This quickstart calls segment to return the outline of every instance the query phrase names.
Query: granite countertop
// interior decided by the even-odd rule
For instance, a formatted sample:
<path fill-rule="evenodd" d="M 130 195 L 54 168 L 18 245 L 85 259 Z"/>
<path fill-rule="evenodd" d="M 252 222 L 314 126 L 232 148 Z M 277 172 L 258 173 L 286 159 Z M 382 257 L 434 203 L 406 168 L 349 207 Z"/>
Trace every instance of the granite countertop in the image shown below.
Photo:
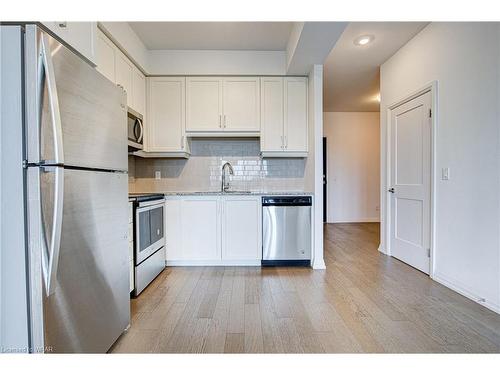
<path fill-rule="evenodd" d="M 135 192 L 132 194 L 137 195 L 143 194 L 145 195 L 154 193 L 157 194 L 163 194 L 166 196 L 174 196 L 205 195 L 209 196 L 214 195 L 222 195 L 226 196 L 231 195 L 247 195 L 266 196 L 271 195 L 275 196 L 298 195 L 308 195 L 312 196 L 315 195 L 311 192 L 295 191 L 273 191 L 269 192 L 255 191 L 232 191 L 228 192 L 214 191 L 194 191 L 190 192 L 186 191 L 179 191 L 175 192 L 169 191 L 163 192 L 141 192 L 139 193 Z"/>

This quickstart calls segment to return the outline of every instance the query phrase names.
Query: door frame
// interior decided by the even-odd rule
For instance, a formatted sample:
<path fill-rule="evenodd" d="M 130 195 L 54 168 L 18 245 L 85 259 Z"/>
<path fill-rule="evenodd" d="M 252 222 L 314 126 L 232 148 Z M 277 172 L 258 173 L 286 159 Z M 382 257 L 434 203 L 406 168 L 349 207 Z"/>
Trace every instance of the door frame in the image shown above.
<path fill-rule="evenodd" d="M 323 149 L 322 156 L 323 186 L 323 223 L 328 223 L 328 209 L 327 205 L 328 201 L 328 174 L 327 145 L 328 141 L 326 136 L 323 136 L 322 141 Z"/>
<path fill-rule="evenodd" d="M 429 277 L 434 279 L 434 272 L 436 248 L 435 240 L 436 210 L 435 200 L 436 194 L 436 162 L 437 148 L 436 141 L 437 137 L 438 101 L 438 81 L 433 81 L 418 90 L 393 103 L 387 107 L 386 111 L 387 115 L 386 120 L 386 171 L 385 192 L 386 196 L 385 219 L 385 223 L 386 255 L 392 257 L 391 250 L 391 203 L 390 194 L 387 190 L 391 183 L 391 143 L 392 130 L 391 127 L 391 113 L 394 109 L 407 102 L 428 92 L 431 92 L 431 109 L 432 113 L 431 120 L 431 127 L 430 160 L 431 164 L 430 169 L 430 254 Z"/>

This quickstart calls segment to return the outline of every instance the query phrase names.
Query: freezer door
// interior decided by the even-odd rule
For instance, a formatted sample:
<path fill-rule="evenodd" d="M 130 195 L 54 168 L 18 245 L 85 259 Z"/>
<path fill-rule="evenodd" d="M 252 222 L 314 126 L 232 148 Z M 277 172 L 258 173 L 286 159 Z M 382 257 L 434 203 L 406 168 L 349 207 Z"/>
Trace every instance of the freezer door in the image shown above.
<path fill-rule="evenodd" d="M 58 182 L 58 177 L 63 177 L 63 191 L 62 222 L 59 249 L 51 254 L 58 258 L 54 281 L 50 288 L 45 288 L 43 300 L 44 332 L 44 346 L 48 352 L 105 353 L 128 325 L 130 317 L 129 290 L 128 219 L 127 174 L 59 168 L 46 168 L 41 174 L 40 183 L 45 243 L 45 249 L 50 249 L 53 228 L 57 225 L 57 212 L 50 202 L 55 200 Z M 41 254 L 48 257 L 50 252 L 46 250 Z"/>
<path fill-rule="evenodd" d="M 113 170 L 128 170 L 127 151 L 127 118 L 126 95 L 124 91 L 105 78 L 84 61 L 55 39 L 38 29 L 33 30 L 27 29 L 27 47 L 26 58 L 27 62 L 28 96 L 27 104 L 28 116 L 28 133 L 28 158 L 31 163 L 61 164 L 80 167 Z M 38 53 L 31 53 L 34 48 Z"/>

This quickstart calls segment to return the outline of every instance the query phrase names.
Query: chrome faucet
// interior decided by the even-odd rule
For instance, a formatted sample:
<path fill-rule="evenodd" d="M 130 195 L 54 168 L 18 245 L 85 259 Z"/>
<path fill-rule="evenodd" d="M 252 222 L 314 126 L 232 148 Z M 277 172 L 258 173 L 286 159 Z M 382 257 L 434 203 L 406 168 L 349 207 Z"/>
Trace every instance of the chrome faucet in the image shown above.
<path fill-rule="evenodd" d="M 226 182 L 226 166 L 227 168 L 228 166 L 230 175 L 234 175 L 234 171 L 233 168 L 229 162 L 225 162 L 222 167 L 222 176 L 221 191 L 224 192 L 228 191 L 229 189 L 229 181 Z"/>

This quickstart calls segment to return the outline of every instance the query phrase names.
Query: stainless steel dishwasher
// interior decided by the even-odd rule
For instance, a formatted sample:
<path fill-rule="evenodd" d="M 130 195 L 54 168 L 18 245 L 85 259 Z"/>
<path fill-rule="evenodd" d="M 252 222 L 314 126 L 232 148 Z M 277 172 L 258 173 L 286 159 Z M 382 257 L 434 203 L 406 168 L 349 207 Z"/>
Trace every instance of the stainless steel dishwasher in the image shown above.
<path fill-rule="evenodd" d="M 306 266 L 310 265 L 311 257 L 311 214 L 312 200 L 311 196 L 262 196 L 263 236 L 263 251 L 262 266 L 269 266 L 294 265 L 301 266 Z"/>

